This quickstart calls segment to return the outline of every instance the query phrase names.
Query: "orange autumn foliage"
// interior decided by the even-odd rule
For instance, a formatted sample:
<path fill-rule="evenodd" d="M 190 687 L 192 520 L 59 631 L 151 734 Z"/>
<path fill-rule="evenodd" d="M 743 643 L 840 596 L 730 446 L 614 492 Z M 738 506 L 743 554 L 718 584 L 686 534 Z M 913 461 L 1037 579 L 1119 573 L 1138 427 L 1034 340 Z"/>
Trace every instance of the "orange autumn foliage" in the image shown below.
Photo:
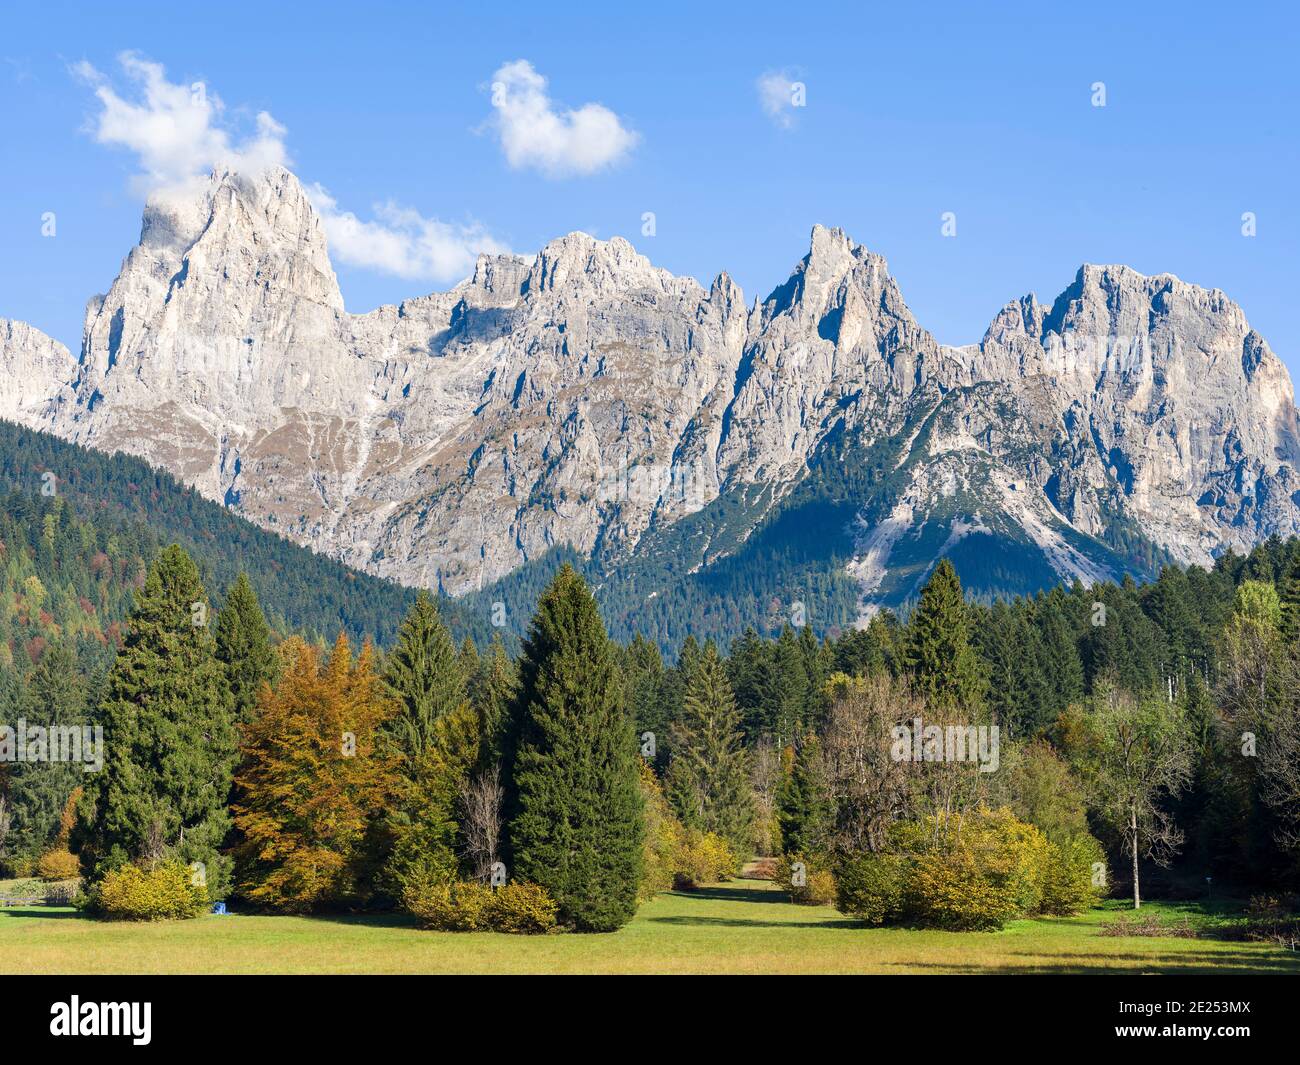
<path fill-rule="evenodd" d="M 368 642 L 354 662 L 346 636 L 341 635 L 324 663 L 315 648 L 297 639 L 281 649 L 285 668 L 277 687 L 262 689 L 258 714 L 242 730 L 242 764 L 236 775 L 240 799 L 234 807 L 236 824 L 243 838 L 238 850 L 239 890 L 246 899 L 279 911 L 298 912 L 365 901 L 375 858 L 374 826 L 399 787 L 394 760 L 377 746 L 380 726 L 395 710 L 374 670 L 373 653 Z"/>

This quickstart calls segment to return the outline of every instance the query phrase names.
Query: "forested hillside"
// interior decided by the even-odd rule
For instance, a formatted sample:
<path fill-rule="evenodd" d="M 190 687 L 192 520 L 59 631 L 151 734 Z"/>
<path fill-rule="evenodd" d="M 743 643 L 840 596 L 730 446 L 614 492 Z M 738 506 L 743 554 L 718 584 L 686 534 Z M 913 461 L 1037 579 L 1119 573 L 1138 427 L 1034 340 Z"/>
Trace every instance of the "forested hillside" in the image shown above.
<path fill-rule="evenodd" d="M 36 520 L 39 532 L 50 513 L 55 526 L 66 530 L 53 545 L 59 554 L 36 557 L 35 564 L 53 566 L 40 575 L 57 585 L 63 582 L 56 575 L 65 564 L 75 570 L 83 540 L 99 549 L 115 539 L 121 550 L 135 550 L 138 561 L 150 562 L 161 544 L 180 543 L 194 556 L 206 583 L 217 594 L 242 570 L 254 578 L 270 621 L 279 630 L 331 636 L 341 628 L 357 638 L 367 634 L 389 641 L 415 594 L 387 581 L 361 574 L 250 524 L 142 461 L 129 456 L 103 454 L 0 420 L 0 492 L 15 496 L 6 507 L 25 526 Z M 121 619 L 121 611 L 100 616 L 105 625 Z M 19 536 L 34 547 L 40 540 L 28 530 Z"/>

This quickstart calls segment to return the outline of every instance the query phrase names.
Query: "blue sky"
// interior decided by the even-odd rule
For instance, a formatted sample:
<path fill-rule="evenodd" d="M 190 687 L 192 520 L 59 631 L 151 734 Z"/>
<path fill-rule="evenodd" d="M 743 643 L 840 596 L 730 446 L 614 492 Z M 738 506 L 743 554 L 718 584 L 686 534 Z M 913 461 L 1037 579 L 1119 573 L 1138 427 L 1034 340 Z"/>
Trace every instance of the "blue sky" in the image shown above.
<path fill-rule="evenodd" d="M 338 216 L 335 260 L 348 309 L 358 311 L 449 286 L 461 251 L 488 244 L 528 254 L 568 230 L 626 236 L 658 265 L 708 281 L 726 268 L 752 298 L 776 287 L 805 252 L 812 223 L 836 225 L 887 258 L 915 315 L 945 343 L 976 341 L 1003 302 L 1031 290 L 1050 302 L 1084 262 L 1120 262 L 1225 290 L 1294 371 L 1300 368 L 1300 302 L 1297 298 L 1300 17 L 1279 5 L 979 4 L 673 4 L 612 11 L 585 4 L 312 5 L 226 2 L 216 7 L 46 4 L 0 16 L 0 315 L 29 322 L 77 348 L 85 299 L 107 288 L 140 229 L 142 152 L 103 128 L 103 88 L 127 108 L 138 105 L 146 86 L 120 64 L 123 51 L 164 68 L 166 82 L 184 88 L 198 81 L 224 105 L 211 127 L 234 151 L 254 136 L 259 111 L 273 116 L 272 139 L 305 183 L 322 187 Z M 765 110 L 760 78 L 805 85 L 805 106 Z M 956 213 L 957 236 L 941 236 L 943 212 Z M 1243 237 L 1241 215 L 1255 213 L 1257 236 Z M 56 236 L 41 236 L 44 213 L 55 212 Z M 1094 82 L 1105 83 L 1106 107 L 1092 106 Z M 643 213 L 655 212 L 655 236 L 641 235 Z M 506 69 L 505 104 L 493 106 Z"/>

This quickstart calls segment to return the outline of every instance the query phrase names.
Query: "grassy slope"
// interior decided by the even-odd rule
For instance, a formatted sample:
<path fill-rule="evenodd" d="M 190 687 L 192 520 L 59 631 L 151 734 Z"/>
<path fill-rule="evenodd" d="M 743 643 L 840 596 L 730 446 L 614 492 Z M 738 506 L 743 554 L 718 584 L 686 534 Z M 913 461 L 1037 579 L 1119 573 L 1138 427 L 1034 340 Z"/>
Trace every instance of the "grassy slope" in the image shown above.
<path fill-rule="evenodd" d="M 518 973 L 814 973 L 1133 972 L 1300 973 L 1300 957 L 1260 945 L 1203 939 L 1101 937 L 1097 930 L 1119 904 L 1076 918 L 1014 922 L 1002 933 L 951 933 L 859 927 L 831 909 L 795 906 L 781 900 L 766 881 L 742 881 L 698 892 L 665 894 L 645 906 L 627 928 L 608 936 L 557 935 L 532 938 L 487 934 L 445 934 L 420 931 L 405 917 L 314 918 L 230 916 L 144 926 L 93 921 L 65 909 L 0 909 L 0 972 L 45 973 Z M 1155 906 L 1173 917 L 1197 911 Z"/>

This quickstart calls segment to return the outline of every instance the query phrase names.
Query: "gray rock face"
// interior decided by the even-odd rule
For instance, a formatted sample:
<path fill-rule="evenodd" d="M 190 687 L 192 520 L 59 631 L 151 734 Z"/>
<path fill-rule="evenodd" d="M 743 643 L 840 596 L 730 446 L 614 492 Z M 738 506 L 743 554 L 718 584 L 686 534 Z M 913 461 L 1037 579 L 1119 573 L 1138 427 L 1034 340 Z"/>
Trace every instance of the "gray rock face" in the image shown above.
<path fill-rule="evenodd" d="M 995 530 L 1036 546 L 1060 576 L 1114 576 L 1114 560 L 1089 547 L 1123 521 L 1182 561 L 1204 562 L 1225 547 L 1246 548 L 1266 535 L 1300 533 L 1300 429 L 1287 370 L 1224 294 L 1118 267 L 1087 266 L 1049 309 L 1030 296 L 1005 306 L 978 345 L 943 347 L 913 318 L 883 258 L 820 225 L 790 279 L 751 310 L 725 273 L 707 288 L 654 267 L 626 242 L 570 233 L 531 258 L 482 256 L 472 277 L 453 289 L 356 316 L 345 312 L 320 221 L 295 177 L 277 168 L 257 178 L 217 172 L 197 200 L 147 205 L 141 236 L 107 295 L 90 301 L 80 359 L 25 325 L 0 321 L 0 414 L 96 448 L 127 450 L 167 469 L 250 519 L 363 569 L 456 594 L 484 585 L 560 543 L 615 559 L 632 555 L 648 530 L 669 525 L 741 486 L 767 485 L 774 501 L 809 475 L 809 463 L 833 434 L 889 452 L 895 490 L 884 512 L 862 511 L 851 572 L 862 582 L 864 615 L 885 598 L 889 574 L 910 541 L 949 548 L 974 532 Z M 920 534 L 939 523 L 942 545 Z"/>
<path fill-rule="evenodd" d="M 51 403 L 66 390 L 75 370 L 75 360 L 67 348 L 24 323 L 0 319 L 0 417 L 27 425 L 40 420 Z"/>

